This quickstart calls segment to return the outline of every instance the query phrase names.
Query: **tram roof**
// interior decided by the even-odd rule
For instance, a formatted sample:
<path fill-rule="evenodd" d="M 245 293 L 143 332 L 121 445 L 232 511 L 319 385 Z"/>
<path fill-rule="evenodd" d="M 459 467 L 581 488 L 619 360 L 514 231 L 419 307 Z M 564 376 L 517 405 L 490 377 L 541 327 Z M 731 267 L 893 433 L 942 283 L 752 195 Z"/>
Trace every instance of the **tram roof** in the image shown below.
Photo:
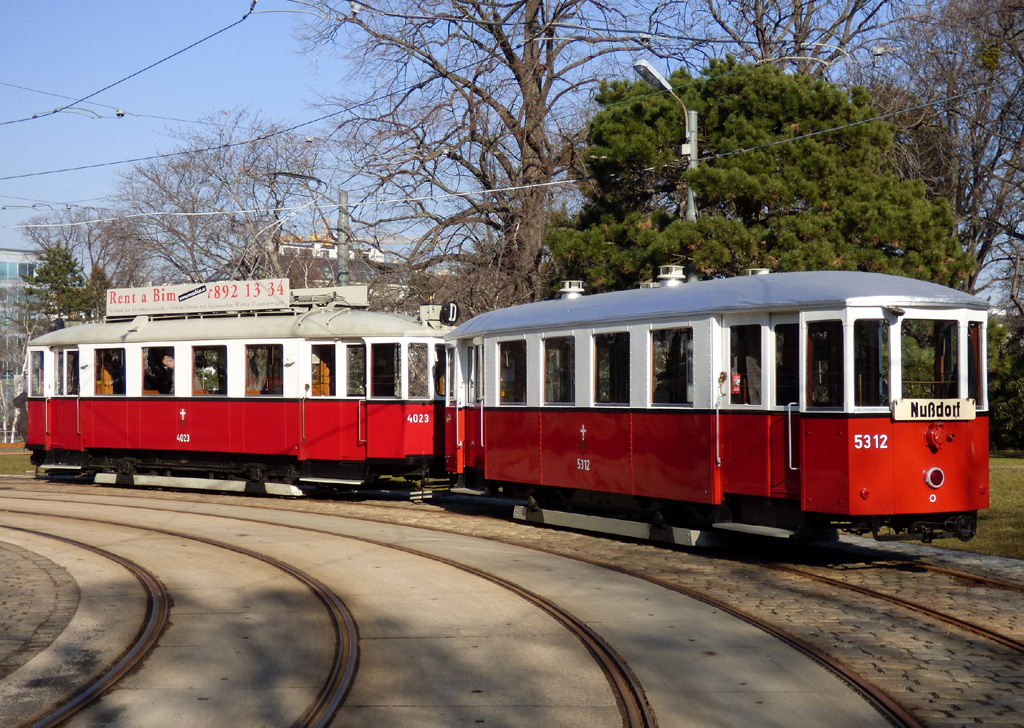
<path fill-rule="evenodd" d="M 154 319 L 142 315 L 133 320 L 93 323 L 69 327 L 40 336 L 29 343 L 33 346 L 72 346 L 80 344 L 109 344 L 114 343 L 280 339 L 285 338 L 330 339 L 357 337 L 441 336 L 443 331 L 430 328 L 405 315 L 361 310 L 322 308 L 300 313 Z"/>
<path fill-rule="evenodd" d="M 935 283 L 884 274 L 844 271 L 773 273 L 684 283 L 679 286 L 637 289 L 540 302 L 487 312 L 465 322 L 447 335 L 449 339 L 486 334 L 528 330 L 545 330 L 647 320 L 658 320 L 714 314 L 756 311 L 796 311 L 844 308 L 852 306 L 895 306 L 988 309 L 989 303 L 983 299 Z"/>

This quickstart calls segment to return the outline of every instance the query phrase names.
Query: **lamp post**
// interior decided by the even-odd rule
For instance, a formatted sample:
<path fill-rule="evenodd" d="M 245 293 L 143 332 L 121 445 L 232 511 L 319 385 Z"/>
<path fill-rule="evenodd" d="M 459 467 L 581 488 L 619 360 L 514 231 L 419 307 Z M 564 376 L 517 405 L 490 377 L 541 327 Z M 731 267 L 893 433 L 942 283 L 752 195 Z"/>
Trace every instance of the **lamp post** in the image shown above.
<path fill-rule="evenodd" d="M 697 112 L 687 110 L 685 104 L 674 92 L 673 88 L 667 79 L 662 75 L 646 60 L 641 59 L 633 63 L 633 69 L 641 79 L 651 87 L 667 90 L 680 104 L 684 113 L 685 132 L 686 140 L 681 146 L 681 155 L 689 157 L 689 169 L 696 169 L 698 165 Z M 685 219 L 691 222 L 696 220 L 696 210 L 694 194 L 692 185 L 688 182 Z"/>

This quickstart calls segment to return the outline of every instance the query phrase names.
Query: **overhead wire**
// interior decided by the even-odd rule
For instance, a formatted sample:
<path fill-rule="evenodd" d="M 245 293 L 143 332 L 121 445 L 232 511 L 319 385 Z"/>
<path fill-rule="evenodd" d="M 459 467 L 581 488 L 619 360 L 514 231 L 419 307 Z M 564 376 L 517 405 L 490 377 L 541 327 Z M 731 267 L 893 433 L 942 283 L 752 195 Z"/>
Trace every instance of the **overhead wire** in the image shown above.
<path fill-rule="evenodd" d="M 28 121 L 53 115 L 69 109 L 102 93 L 144 73 L 196 47 L 201 44 L 230 30 L 245 21 L 250 15 L 255 7 L 257 0 L 252 0 L 249 10 L 237 21 L 153 63 L 145 67 L 72 102 L 51 111 L 27 117 L 0 122 L 0 127 Z"/>
<path fill-rule="evenodd" d="M 702 159 L 707 160 L 728 157 L 836 132 L 864 124 L 923 109 L 941 103 L 953 101 L 1007 85 L 1012 81 L 1007 81 L 886 113 L 842 125 L 797 136 L 781 139 L 752 147 L 715 154 L 710 154 Z M 583 177 L 514 186 L 423 196 L 364 201 L 352 203 L 349 207 L 389 205 L 456 198 L 460 198 L 582 183 L 594 179 L 590 177 Z M 249 214 L 257 212 L 285 212 L 304 209 L 309 203 L 296 208 L 289 207 L 270 209 L 197 212 L 190 213 L 174 212 L 144 213 L 129 215 L 120 215 L 107 218 L 63 223 L 44 223 L 0 226 L 0 229 L 21 229 L 87 225 L 146 217 L 209 216 L 235 214 Z M 669 165 L 646 168 L 640 171 L 652 171 Z M 337 205 L 323 205 L 327 209 L 337 208 Z"/>

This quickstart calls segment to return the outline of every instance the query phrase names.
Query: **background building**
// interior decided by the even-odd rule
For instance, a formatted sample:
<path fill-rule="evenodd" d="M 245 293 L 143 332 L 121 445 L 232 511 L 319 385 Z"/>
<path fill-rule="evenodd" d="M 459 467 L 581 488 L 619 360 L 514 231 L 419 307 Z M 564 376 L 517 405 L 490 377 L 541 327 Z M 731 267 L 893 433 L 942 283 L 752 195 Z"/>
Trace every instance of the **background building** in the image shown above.
<path fill-rule="evenodd" d="M 16 401 L 24 388 L 25 355 L 26 345 L 29 338 L 29 318 L 24 295 L 25 284 L 22 276 L 34 276 L 37 258 L 33 252 L 18 249 L 0 248 L 0 442 L 8 443 L 22 440 L 25 423 L 24 409 L 18 406 L 20 400 Z"/>

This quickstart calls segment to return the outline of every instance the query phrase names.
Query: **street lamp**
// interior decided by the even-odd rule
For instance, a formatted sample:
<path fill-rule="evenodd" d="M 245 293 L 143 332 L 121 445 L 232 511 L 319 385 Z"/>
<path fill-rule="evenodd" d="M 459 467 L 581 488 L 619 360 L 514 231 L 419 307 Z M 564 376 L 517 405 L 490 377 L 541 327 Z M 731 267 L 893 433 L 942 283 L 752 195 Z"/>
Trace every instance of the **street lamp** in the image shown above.
<path fill-rule="evenodd" d="M 642 80 L 653 88 L 661 88 L 668 91 L 680 104 L 684 113 L 685 133 L 686 141 L 681 146 L 681 155 L 689 157 L 689 170 L 697 169 L 698 163 L 697 112 L 687 110 L 681 98 L 675 94 L 673 88 L 667 79 L 656 70 L 647 60 L 642 59 L 633 63 L 633 69 Z M 696 220 L 696 208 L 692 184 L 688 183 L 685 220 L 692 222 Z"/>

